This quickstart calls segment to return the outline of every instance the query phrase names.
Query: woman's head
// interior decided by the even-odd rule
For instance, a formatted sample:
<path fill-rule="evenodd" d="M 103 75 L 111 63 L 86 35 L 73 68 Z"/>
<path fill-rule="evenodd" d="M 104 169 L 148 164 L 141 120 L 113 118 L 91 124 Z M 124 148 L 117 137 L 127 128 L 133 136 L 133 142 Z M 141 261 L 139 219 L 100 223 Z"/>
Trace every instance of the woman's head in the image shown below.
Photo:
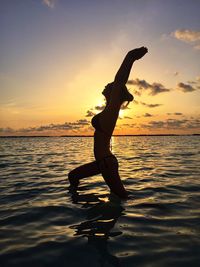
<path fill-rule="evenodd" d="M 134 99 L 132 94 L 128 91 L 127 87 L 124 85 L 121 91 L 121 104 L 126 101 L 129 102 L 133 101 L 133 99 Z M 108 83 L 105 87 L 105 88 L 102 93 L 105 97 L 107 102 L 109 102 L 111 93 L 112 92 L 114 83 L 112 82 L 113 83 Z"/>
<path fill-rule="evenodd" d="M 105 97 L 108 102 L 109 102 L 110 96 L 112 91 L 113 85 L 115 83 L 108 83 L 105 87 L 102 93 Z"/>

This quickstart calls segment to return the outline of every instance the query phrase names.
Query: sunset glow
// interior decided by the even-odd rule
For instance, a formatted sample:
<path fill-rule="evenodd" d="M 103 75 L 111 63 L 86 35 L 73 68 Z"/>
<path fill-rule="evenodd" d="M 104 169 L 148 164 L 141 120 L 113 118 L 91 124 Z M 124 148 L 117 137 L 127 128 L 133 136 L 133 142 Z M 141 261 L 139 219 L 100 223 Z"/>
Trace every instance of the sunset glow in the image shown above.
<path fill-rule="evenodd" d="M 93 115 L 102 111 L 104 104 L 104 99 L 101 93 L 107 83 L 112 82 L 117 71 L 124 57 L 128 51 L 136 47 L 147 46 L 150 52 L 140 61 L 135 62 L 127 85 L 135 100 L 129 104 L 127 108 L 120 111 L 120 116 L 114 134 L 195 134 L 200 133 L 200 22 L 199 18 L 200 2 L 194 0 L 154 1 L 119 1 L 115 0 L 107 1 L 65 1 L 59 0 L 37 1 L 25 0 L 18 1 L 2 0 L 1 5 L 0 27 L 2 39 L 0 49 L 0 89 L 1 93 L 0 108 L 0 136 L 39 135 L 92 135 L 94 130 L 91 126 L 90 122 Z"/>

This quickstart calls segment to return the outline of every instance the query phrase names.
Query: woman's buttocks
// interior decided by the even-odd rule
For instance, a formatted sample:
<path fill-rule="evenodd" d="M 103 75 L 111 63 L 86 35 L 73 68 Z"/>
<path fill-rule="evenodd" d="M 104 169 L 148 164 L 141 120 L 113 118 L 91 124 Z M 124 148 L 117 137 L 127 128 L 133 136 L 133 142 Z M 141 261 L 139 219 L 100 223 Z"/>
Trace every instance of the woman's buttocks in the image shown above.
<path fill-rule="evenodd" d="M 98 131 L 95 131 L 94 136 L 94 153 L 95 157 L 97 160 L 109 155 L 113 155 L 112 154 L 110 150 L 110 141 L 111 137 L 107 136 L 103 133 Z"/>

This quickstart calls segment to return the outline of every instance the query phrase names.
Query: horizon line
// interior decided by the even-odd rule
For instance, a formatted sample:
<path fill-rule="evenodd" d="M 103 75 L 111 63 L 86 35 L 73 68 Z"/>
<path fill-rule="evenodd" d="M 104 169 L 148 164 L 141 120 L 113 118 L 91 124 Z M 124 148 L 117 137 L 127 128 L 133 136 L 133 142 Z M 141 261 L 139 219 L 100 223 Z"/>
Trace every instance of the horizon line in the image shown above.
<path fill-rule="evenodd" d="M 39 137 L 94 137 L 94 135 L 30 135 L 24 136 L 26 135 L 12 136 L 6 135 L 4 136 L 0 136 L 0 138 L 22 138 L 26 137 L 30 138 Z M 199 136 L 200 134 L 200 133 L 195 133 L 191 134 L 135 134 L 119 135 L 111 135 L 114 137 L 119 137 L 136 136 Z"/>

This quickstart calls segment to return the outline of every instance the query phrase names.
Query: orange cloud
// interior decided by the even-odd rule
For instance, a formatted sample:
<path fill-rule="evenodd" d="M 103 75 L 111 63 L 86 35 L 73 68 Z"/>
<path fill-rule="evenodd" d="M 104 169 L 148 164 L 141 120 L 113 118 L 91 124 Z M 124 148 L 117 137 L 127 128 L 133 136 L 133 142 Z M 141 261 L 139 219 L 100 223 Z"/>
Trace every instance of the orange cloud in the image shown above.
<path fill-rule="evenodd" d="M 195 47 L 194 45 L 194 49 L 199 50 L 200 50 L 200 31 L 197 31 L 185 29 L 179 29 L 177 30 L 171 34 L 174 37 L 179 40 L 187 43 L 192 43 L 193 45 L 196 41 Z"/>
<path fill-rule="evenodd" d="M 189 42 L 194 42 L 200 40 L 200 31 L 196 31 L 184 29 L 180 30 L 177 30 L 173 33 L 174 37 L 182 41 Z"/>
<path fill-rule="evenodd" d="M 149 95 L 154 96 L 160 93 L 167 92 L 171 91 L 169 90 L 171 89 L 166 88 L 163 84 L 155 82 L 151 84 L 144 80 L 136 79 L 134 80 L 129 80 L 128 83 L 129 85 L 133 85 L 137 87 L 140 91 L 136 90 L 134 90 L 134 92 L 135 94 L 140 96 L 141 95 L 143 91 L 148 90 L 149 94 Z"/>

